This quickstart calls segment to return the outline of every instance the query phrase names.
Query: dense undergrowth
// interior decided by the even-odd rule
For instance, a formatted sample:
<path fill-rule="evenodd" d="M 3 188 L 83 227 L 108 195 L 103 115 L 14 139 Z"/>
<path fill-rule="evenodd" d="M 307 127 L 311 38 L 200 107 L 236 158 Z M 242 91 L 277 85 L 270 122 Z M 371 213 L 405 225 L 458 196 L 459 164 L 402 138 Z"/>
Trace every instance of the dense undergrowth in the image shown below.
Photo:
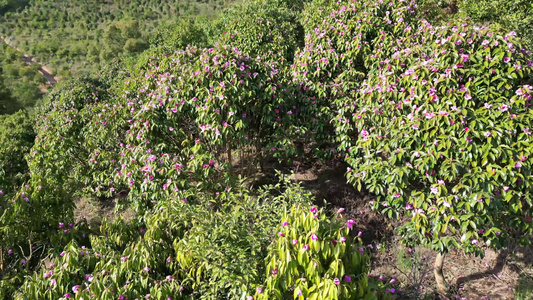
<path fill-rule="evenodd" d="M 278 183 L 267 185 L 244 178 L 274 160 L 286 165 L 312 147 L 310 160 L 336 159 L 348 163 L 347 181 L 360 189 L 364 187 L 376 196 L 375 208 L 387 216 L 404 220 L 398 230 L 407 246 L 424 245 L 438 252 L 440 258 L 455 247 L 481 256 L 485 247 L 503 248 L 512 240 L 529 245 L 533 234 L 531 189 L 533 182 L 531 167 L 533 114 L 531 110 L 533 58 L 528 47 L 527 32 L 515 32 L 496 24 L 478 24 L 446 14 L 449 23 L 438 23 L 432 3 L 412 1 L 325 1 L 255 0 L 230 8 L 206 25 L 191 20 L 163 28 L 149 39 L 151 47 L 136 58 L 108 63 L 98 74 L 61 82 L 46 97 L 34 116 L 22 112 L 2 117 L 0 168 L 0 298 L 31 299 L 382 299 L 393 298 L 395 290 L 371 276 L 369 251 L 362 244 L 354 220 L 316 206 L 311 193 L 281 174 Z M 76 203 L 81 198 L 114 205 L 115 215 L 95 228 L 87 218 L 75 218 Z M 446 293 L 441 270 L 435 270 L 439 293 Z M 133 25 L 113 28 L 117 34 Z"/>

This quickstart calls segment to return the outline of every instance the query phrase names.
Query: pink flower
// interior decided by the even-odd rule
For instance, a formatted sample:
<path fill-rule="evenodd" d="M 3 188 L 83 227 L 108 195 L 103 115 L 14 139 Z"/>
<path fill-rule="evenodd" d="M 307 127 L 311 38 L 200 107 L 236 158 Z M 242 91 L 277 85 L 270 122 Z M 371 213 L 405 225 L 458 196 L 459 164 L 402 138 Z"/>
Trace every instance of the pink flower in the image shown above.
<path fill-rule="evenodd" d="M 470 100 L 472 98 L 471 95 L 467 94 L 465 94 L 465 98 L 466 100 Z"/>
<path fill-rule="evenodd" d="M 349 229 L 353 229 L 352 228 L 355 223 L 355 221 L 351 219 L 347 221 L 347 226 Z"/>
<path fill-rule="evenodd" d="M 484 134 L 486 137 L 490 137 L 491 135 L 491 133 L 490 132 L 485 132 Z"/>
<path fill-rule="evenodd" d="M 514 166 L 517 168 L 521 168 L 522 166 L 523 165 L 519 162 L 516 162 Z"/>
<path fill-rule="evenodd" d="M 124 256 L 121 258 L 122 262 L 126 262 L 128 258 L 125 256 Z"/>
<path fill-rule="evenodd" d="M 285 222 L 282 223 L 282 227 L 283 225 L 284 227 L 289 225 L 289 223 L 285 221 Z"/>
<path fill-rule="evenodd" d="M 79 288 L 79 286 L 77 285 L 75 286 L 73 286 L 72 289 L 73 293 L 77 293 L 77 292 Z"/>
<path fill-rule="evenodd" d="M 292 245 L 295 246 L 297 245 L 298 241 L 297 239 L 293 239 L 292 241 Z"/>
<path fill-rule="evenodd" d="M 346 240 L 346 238 L 344 237 L 342 237 L 338 240 L 341 242 L 345 242 Z"/>
<path fill-rule="evenodd" d="M 305 249 L 305 251 L 309 250 L 309 245 L 307 244 L 302 247 L 304 251 Z"/>
<path fill-rule="evenodd" d="M 527 216 L 526 215 L 525 220 L 526 222 L 530 222 L 531 221 L 531 217 Z"/>
<path fill-rule="evenodd" d="M 338 285 L 340 284 L 340 280 L 337 278 L 335 278 L 334 281 L 335 284 Z"/>
<path fill-rule="evenodd" d="M 53 287 L 54 284 L 55 286 L 57 282 L 56 279 L 51 279 L 51 281 L 50 282 Z"/>
<path fill-rule="evenodd" d="M 476 239 L 472 240 L 471 244 L 473 245 L 477 245 L 478 244 L 478 240 L 474 240 Z"/>
<path fill-rule="evenodd" d="M 317 212 L 317 208 L 315 207 L 311 207 L 310 212 L 314 214 Z"/>
<path fill-rule="evenodd" d="M 318 239 L 317 235 L 313 233 L 311 236 L 312 240 L 315 241 Z"/>
<path fill-rule="evenodd" d="M 169 127 L 169 130 L 172 131 L 175 129 L 173 127 Z"/>

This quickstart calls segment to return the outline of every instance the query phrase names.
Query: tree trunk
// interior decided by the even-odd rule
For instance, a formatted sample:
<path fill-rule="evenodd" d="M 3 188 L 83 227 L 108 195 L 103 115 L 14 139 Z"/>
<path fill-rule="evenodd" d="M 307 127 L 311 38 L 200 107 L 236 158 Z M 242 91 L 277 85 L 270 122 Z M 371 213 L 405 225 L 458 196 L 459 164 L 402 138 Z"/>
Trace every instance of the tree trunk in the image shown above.
<path fill-rule="evenodd" d="M 1 245 L 0 247 L 0 280 L 2 279 L 3 269 L 3 249 Z"/>
<path fill-rule="evenodd" d="M 446 288 L 445 281 L 443 273 L 443 269 L 445 254 L 441 253 L 437 253 L 437 255 L 435 259 L 434 268 L 434 274 L 437 285 L 437 289 L 438 293 L 442 294 L 446 294 Z"/>
<path fill-rule="evenodd" d="M 227 146 L 227 154 L 228 162 L 230 169 L 229 171 L 231 175 L 233 173 L 232 170 L 233 169 L 232 162 L 232 150 L 231 145 L 228 141 Z"/>

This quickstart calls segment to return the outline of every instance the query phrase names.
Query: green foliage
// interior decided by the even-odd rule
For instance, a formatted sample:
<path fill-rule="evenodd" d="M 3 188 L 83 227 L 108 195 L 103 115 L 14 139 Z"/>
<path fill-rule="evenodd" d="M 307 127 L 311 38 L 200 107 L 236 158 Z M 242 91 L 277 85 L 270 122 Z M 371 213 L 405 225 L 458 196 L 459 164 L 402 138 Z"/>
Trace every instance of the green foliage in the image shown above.
<path fill-rule="evenodd" d="M 5 197 L 20 186 L 28 177 L 28 166 L 24 156 L 29 152 L 34 143 L 35 135 L 33 128 L 34 120 L 26 111 L 20 111 L 15 114 L 0 116 L 0 187 Z"/>
<path fill-rule="evenodd" d="M 256 291 L 256 299 L 385 299 L 383 294 L 379 293 L 375 284 L 369 282 L 368 278 L 370 258 L 362 246 L 360 238 L 351 238 L 350 233 L 350 222 L 346 225 L 341 223 L 336 218 L 329 219 L 322 210 L 312 207 L 299 205 L 284 213 L 278 228 L 278 238 L 272 243 L 267 259 L 267 278 L 263 286 L 258 287 Z"/>
<path fill-rule="evenodd" d="M 513 33 L 507 33 L 492 27 L 479 27 L 464 23 L 435 27 L 425 21 L 403 22 L 397 20 L 391 31 L 381 31 L 373 43 L 373 51 L 366 60 L 369 73 L 360 91 L 347 101 L 336 120 L 337 131 L 341 133 L 341 149 L 348 151 L 347 160 L 351 167 L 347 174 L 348 180 L 360 188 L 362 184 L 372 192 L 382 197 L 375 204 L 384 214 L 393 217 L 406 214 L 412 218 L 399 230 L 405 239 L 414 244 L 422 243 L 442 253 L 453 247 L 464 247 L 467 252 L 474 251 L 479 254 L 483 245 L 501 247 L 512 235 L 524 243 L 529 243 L 533 228 L 530 218 L 533 212 L 531 199 L 530 128 L 533 121 L 530 106 L 531 86 L 524 84 L 533 69 L 530 53 Z"/>
<path fill-rule="evenodd" d="M 162 48 L 162 50 L 169 53 L 179 49 L 184 49 L 188 46 L 204 47 L 208 46 L 206 29 L 202 28 L 202 22 L 205 24 L 209 24 L 208 20 L 196 20 L 183 19 L 173 23 L 166 24 L 160 27 L 157 32 L 156 32 L 150 36 L 149 43 L 152 47 Z"/>
<path fill-rule="evenodd" d="M 220 205 L 214 205 L 212 196 L 198 194 L 198 200 L 185 202 L 180 199 L 171 198 L 161 201 L 153 213 L 146 214 L 142 223 L 132 220 L 129 224 L 118 218 L 114 223 L 103 223 L 100 236 L 93 236 L 86 247 L 76 243 L 68 244 L 62 253 L 54 253 L 51 266 L 45 266 L 26 281 L 16 299 L 57 299 L 68 293 L 76 299 L 89 296 L 101 299 L 115 299 L 121 295 L 131 299 L 148 295 L 156 299 L 165 299 L 170 296 L 186 299 L 196 298 L 217 299 L 224 297 L 236 299 L 246 292 L 249 286 L 264 280 L 265 269 L 264 260 L 270 243 L 284 211 L 297 203 L 308 208 L 311 200 L 310 193 L 286 180 L 279 184 L 266 187 L 256 196 L 249 195 L 243 188 L 225 193 L 226 202 Z"/>

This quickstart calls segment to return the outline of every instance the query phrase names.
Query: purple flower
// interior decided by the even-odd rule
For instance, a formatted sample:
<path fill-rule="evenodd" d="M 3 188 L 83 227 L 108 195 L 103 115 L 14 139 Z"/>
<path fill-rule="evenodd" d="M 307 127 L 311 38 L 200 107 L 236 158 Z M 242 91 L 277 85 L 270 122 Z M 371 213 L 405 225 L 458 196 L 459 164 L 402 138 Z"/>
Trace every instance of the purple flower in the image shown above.
<path fill-rule="evenodd" d="M 64 296 L 64 298 L 70 298 L 70 294 L 68 293 L 67 292 Z"/>
<path fill-rule="evenodd" d="M 8 252 L 9 255 L 13 254 L 13 250 L 11 249 L 9 249 Z"/>
<path fill-rule="evenodd" d="M 343 279 L 345 282 L 351 282 L 351 277 L 347 275 L 345 275 Z"/>

